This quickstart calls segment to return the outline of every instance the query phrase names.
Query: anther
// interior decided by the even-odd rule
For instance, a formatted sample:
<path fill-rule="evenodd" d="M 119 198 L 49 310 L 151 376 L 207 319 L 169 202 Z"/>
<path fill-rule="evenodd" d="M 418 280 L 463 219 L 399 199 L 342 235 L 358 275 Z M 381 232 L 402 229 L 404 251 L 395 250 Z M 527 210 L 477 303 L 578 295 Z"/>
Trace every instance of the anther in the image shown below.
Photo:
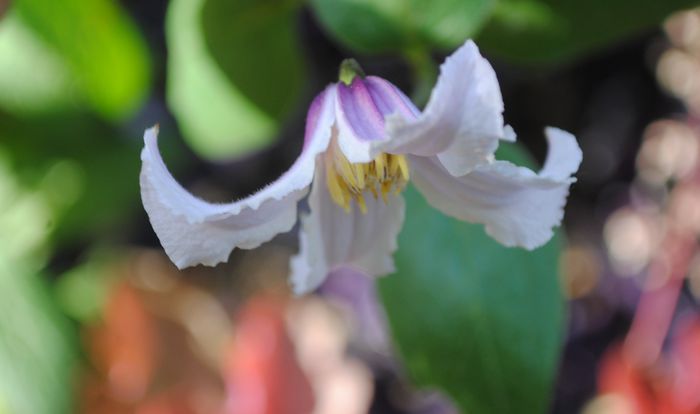
<path fill-rule="evenodd" d="M 364 197 L 366 193 L 371 193 L 374 200 L 378 199 L 380 194 L 383 201 L 388 204 L 388 193 L 400 194 L 409 178 L 409 166 L 404 156 L 393 154 L 379 154 L 373 161 L 366 163 L 350 163 L 337 146 L 332 144 L 326 157 L 327 181 L 328 190 L 335 203 L 342 207 L 348 212 L 350 211 L 350 203 L 354 200 L 362 213 L 367 213 L 366 201 Z"/>

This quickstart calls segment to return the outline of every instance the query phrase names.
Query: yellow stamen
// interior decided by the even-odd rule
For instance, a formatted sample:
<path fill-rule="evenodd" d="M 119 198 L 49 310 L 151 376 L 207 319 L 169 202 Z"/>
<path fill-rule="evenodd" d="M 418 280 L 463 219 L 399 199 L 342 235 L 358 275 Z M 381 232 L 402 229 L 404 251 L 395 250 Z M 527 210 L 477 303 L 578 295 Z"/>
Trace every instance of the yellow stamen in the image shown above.
<path fill-rule="evenodd" d="M 337 204 L 341 205 L 345 205 L 345 194 L 339 183 L 337 174 L 334 170 L 329 168 L 326 173 L 327 179 L 327 184 L 331 197 Z"/>
<path fill-rule="evenodd" d="M 366 214 L 367 210 L 365 195 L 370 192 L 375 200 L 381 195 L 383 201 L 388 204 L 388 195 L 392 193 L 399 194 L 405 186 L 409 178 L 409 168 L 406 158 L 402 155 L 381 153 L 373 160 L 367 163 L 350 163 L 334 141 L 326 154 L 327 184 L 330 195 L 334 202 L 349 212 L 351 202 L 354 200 L 361 212 Z"/>
<path fill-rule="evenodd" d="M 362 213 L 365 214 L 367 213 L 367 208 L 366 203 L 362 194 L 357 194 L 355 197 L 355 201 L 356 201 Z"/>
<path fill-rule="evenodd" d="M 340 160 L 336 160 L 336 168 L 339 167 L 340 171 L 339 170 L 340 176 L 348 185 L 348 186 L 355 189 L 358 185 L 352 166 L 346 158 L 341 155 L 342 158 Z"/>
<path fill-rule="evenodd" d="M 408 182 L 410 178 L 408 164 L 404 156 L 394 156 L 398 161 L 399 168 L 401 172 L 401 175 L 404 181 Z"/>
<path fill-rule="evenodd" d="M 375 158 L 374 163 L 375 176 L 383 178 L 386 177 L 386 158 L 384 154 L 381 154 Z"/>
<path fill-rule="evenodd" d="M 386 183 L 382 183 L 381 188 L 382 198 L 385 203 L 389 202 L 388 201 L 387 194 L 389 194 L 391 191 L 392 184 L 389 182 L 384 182 Z"/>
<path fill-rule="evenodd" d="M 366 164 L 353 164 L 355 172 L 355 176 L 357 180 L 357 189 L 361 189 L 365 187 L 365 178 L 367 174 L 366 170 L 365 168 Z"/>
<path fill-rule="evenodd" d="M 378 195 L 376 188 L 373 186 L 369 188 L 375 200 L 377 199 Z"/>

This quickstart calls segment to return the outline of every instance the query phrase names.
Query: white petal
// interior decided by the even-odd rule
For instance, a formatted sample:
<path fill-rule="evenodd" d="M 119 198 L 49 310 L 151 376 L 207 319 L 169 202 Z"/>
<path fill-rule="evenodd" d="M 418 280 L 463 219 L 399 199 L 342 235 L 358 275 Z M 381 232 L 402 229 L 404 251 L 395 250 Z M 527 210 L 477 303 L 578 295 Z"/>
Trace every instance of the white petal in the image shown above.
<path fill-rule="evenodd" d="M 363 214 L 355 204 L 348 213 L 332 201 L 326 188 L 324 167 L 319 165 L 309 200 L 310 213 L 302 217 L 302 227 L 300 233 L 300 252 L 291 261 L 291 282 L 295 293 L 302 294 L 313 290 L 321 284 L 330 272 L 339 267 L 350 266 L 370 276 L 379 276 L 391 273 L 395 270 L 392 255 L 397 247 L 397 236 L 403 223 L 405 206 L 402 196 L 390 195 L 386 205 L 381 199 L 375 200 L 372 196 L 366 197 L 367 213 Z"/>
<path fill-rule="evenodd" d="M 517 139 L 517 135 L 511 125 L 506 124 L 503 131 L 504 133 L 503 137 L 500 138 L 503 140 L 509 142 L 515 142 Z"/>
<path fill-rule="evenodd" d="M 538 175 L 528 169 L 503 161 L 478 166 L 471 172 L 461 177 L 453 177 L 436 158 L 411 157 L 412 177 L 417 187 L 431 204 L 446 214 L 465 221 L 485 224 L 487 233 L 502 244 L 533 249 L 546 243 L 552 236 L 554 227 L 560 224 L 570 185 L 575 179 L 569 176 L 576 171 L 581 161 L 581 152 L 573 136 L 560 130 L 547 129 L 550 151 L 545 167 Z"/>
<path fill-rule="evenodd" d="M 582 160 L 582 152 L 578 145 L 575 137 L 569 132 L 553 127 L 546 127 L 545 133 L 549 146 L 547 157 L 540 175 L 545 177 L 549 177 L 556 180 L 565 180 L 576 172 Z"/>
<path fill-rule="evenodd" d="M 144 134 L 145 146 L 141 154 L 142 166 L 140 179 L 142 200 L 153 227 L 166 252 L 175 265 L 180 268 L 201 264 L 212 266 L 226 260 L 234 248 L 254 248 L 278 234 L 290 230 L 296 222 L 298 200 L 304 197 L 313 178 L 316 155 L 327 148 L 334 119 L 334 90 L 332 86 L 318 96 L 310 109 L 307 124 L 307 136 L 303 152 L 290 169 L 276 181 L 251 196 L 235 202 L 224 204 L 209 203 L 194 196 L 177 183 L 165 166 L 157 147 L 157 127 L 149 129 Z"/>
<path fill-rule="evenodd" d="M 507 138 L 503 123 L 503 102 L 495 72 L 489 63 L 480 54 L 476 45 L 470 39 L 443 63 L 440 76 L 424 112 L 414 121 L 398 114 L 387 117 L 387 130 L 390 140 L 386 142 L 374 144 L 382 151 L 394 153 L 407 153 L 423 156 L 438 155 L 445 167 L 454 175 L 463 175 L 478 165 L 486 163 L 497 147 L 499 138 Z"/>

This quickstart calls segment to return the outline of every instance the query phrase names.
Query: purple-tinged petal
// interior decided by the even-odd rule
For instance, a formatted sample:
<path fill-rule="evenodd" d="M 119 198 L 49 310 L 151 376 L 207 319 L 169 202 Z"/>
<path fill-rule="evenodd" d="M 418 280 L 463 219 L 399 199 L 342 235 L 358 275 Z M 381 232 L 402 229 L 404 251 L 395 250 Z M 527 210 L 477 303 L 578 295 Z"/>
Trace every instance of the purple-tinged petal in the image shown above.
<path fill-rule="evenodd" d="M 504 138 L 513 138 L 505 133 L 502 114 L 503 110 L 503 103 L 497 79 L 493 68 L 480 54 L 476 45 L 470 39 L 442 64 L 438 81 L 422 114 L 414 120 L 398 114 L 390 116 L 386 119 L 389 141 L 373 144 L 378 150 L 391 153 L 404 153 L 422 156 L 438 156 L 441 162 L 452 175 L 458 176 L 463 175 L 477 166 L 488 162 L 498 145 L 498 140 Z"/>
<path fill-rule="evenodd" d="M 382 113 L 377 106 L 369 89 L 362 78 L 358 76 L 354 78 L 351 84 L 347 85 L 341 82 L 337 86 L 338 90 L 337 95 L 338 102 L 342 111 L 338 117 L 340 122 L 347 126 L 351 132 L 358 140 L 365 141 L 374 141 L 384 139 L 384 118 Z"/>
<path fill-rule="evenodd" d="M 360 344 L 368 350 L 390 359 L 392 352 L 392 347 L 388 332 L 388 326 L 384 312 L 378 298 L 374 279 L 350 267 L 341 267 L 331 272 L 325 281 L 319 288 L 318 293 L 326 299 L 334 302 L 343 308 L 356 324 L 356 335 Z"/>
<path fill-rule="evenodd" d="M 379 77 L 373 76 L 369 76 L 364 80 L 365 84 L 371 95 L 374 103 L 384 117 L 395 114 L 397 114 L 407 119 L 414 119 L 420 115 L 420 111 L 415 106 L 407 96 L 394 85 L 387 81 Z"/>
<path fill-rule="evenodd" d="M 547 128 L 550 150 L 545 166 L 538 175 L 531 170 L 503 161 L 498 161 L 477 166 L 472 172 L 460 177 L 453 177 L 436 158 L 411 157 L 412 174 L 415 185 L 432 205 L 446 214 L 462 220 L 484 224 L 489 235 L 506 246 L 516 246 L 533 249 L 546 243 L 552 236 L 554 227 L 559 225 L 563 217 L 563 210 L 570 186 L 575 180 L 571 175 L 577 170 L 581 160 L 581 152 L 573 135 L 554 128 Z"/>
<path fill-rule="evenodd" d="M 310 106 L 306 116 L 304 142 L 303 149 L 306 150 L 307 146 L 310 145 L 318 139 L 319 134 L 325 134 L 324 130 L 328 125 L 328 121 L 332 116 L 331 126 L 335 121 L 335 117 L 334 113 L 328 113 L 329 110 L 334 111 L 335 99 L 334 97 L 337 92 L 337 85 L 331 84 L 322 92 L 315 97 Z"/>
<path fill-rule="evenodd" d="M 454 404 L 448 397 L 437 391 L 422 391 L 415 395 L 408 411 L 409 414 L 458 414 L 458 410 L 456 409 Z"/>
<path fill-rule="evenodd" d="M 329 273 L 339 267 L 350 266 L 370 276 L 380 276 L 394 272 L 393 253 L 397 247 L 397 237 L 404 220 L 404 201 L 400 195 L 389 194 L 386 205 L 381 198 L 365 197 L 367 214 L 361 213 L 359 208 L 354 208 L 348 213 L 331 199 L 327 189 L 324 166 L 319 164 L 309 200 L 310 212 L 301 218 L 302 227 L 300 233 L 300 251 L 291 261 L 291 282 L 295 293 L 302 294 L 316 289 L 326 278 Z"/>
<path fill-rule="evenodd" d="M 368 162 L 374 157 L 370 152 L 371 147 L 370 142 L 382 139 L 384 132 L 384 119 L 379 110 L 374 103 L 361 77 L 356 77 L 350 86 L 341 83 L 337 84 L 338 89 L 336 101 L 336 124 L 338 131 L 338 144 L 347 159 L 353 163 L 363 163 Z"/>
<path fill-rule="evenodd" d="M 338 83 L 337 104 L 337 124 L 339 132 L 338 139 L 339 146 L 348 160 L 354 163 L 368 162 L 374 158 L 376 151 L 372 151 L 371 142 L 386 141 L 385 117 L 394 114 L 411 119 L 415 118 L 419 112 L 406 96 L 397 88 L 389 82 L 377 77 L 362 78 L 358 76 L 349 85 Z"/>
<path fill-rule="evenodd" d="M 177 183 L 165 166 L 157 147 L 157 128 L 148 129 L 144 135 L 145 146 L 141 154 L 142 166 L 140 179 L 142 200 L 152 225 L 166 252 L 175 265 L 180 268 L 201 264 L 212 266 L 226 260 L 234 248 L 253 249 L 278 234 L 290 230 L 297 220 L 297 202 L 307 194 L 309 185 L 314 176 L 316 155 L 324 151 L 328 146 L 334 121 L 335 87 L 329 87 L 317 99 L 309 115 L 305 147 L 298 159 L 279 179 L 256 193 L 239 201 L 223 204 L 209 203 L 194 196 Z"/>

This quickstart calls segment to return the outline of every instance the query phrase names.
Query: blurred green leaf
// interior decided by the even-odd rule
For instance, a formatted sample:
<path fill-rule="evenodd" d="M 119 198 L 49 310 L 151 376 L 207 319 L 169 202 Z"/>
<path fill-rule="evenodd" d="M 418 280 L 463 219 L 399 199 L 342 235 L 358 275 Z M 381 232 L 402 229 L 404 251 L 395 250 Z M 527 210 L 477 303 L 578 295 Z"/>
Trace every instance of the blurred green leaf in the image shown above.
<path fill-rule="evenodd" d="M 449 393 L 465 413 L 543 413 L 547 410 L 563 332 L 563 302 L 558 288 L 557 263 L 561 240 L 557 237 L 543 247 L 531 252 L 521 249 L 503 247 L 486 235 L 481 226 L 463 223 L 445 216 L 430 206 L 417 191 L 411 188 L 406 192 L 407 208 L 406 222 L 399 239 L 399 249 L 395 255 L 397 274 L 379 280 L 379 288 L 397 346 L 413 379 L 421 386 L 435 386 Z M 524 161 L 523 155 L 507 147 L 504 152 L 511 160 Z"/>
<path fill-rule="evenodd" d="M 479 35 L 479 45 L 490 53 L 521 63 L 530 64 L 558 62 L 573 59 L 639 33 L 641 31 L 655 28 L 673 11 L 698 6 L 698 0 L 590 0 L 582 1 L 560 0 L 500 0 L 491 20 Z"/>
<path fill-rule="evenodd" d="M 27 119 L 18 119 L 0 113 L 0 123 L 4 126 L 0 133 L 0 149 L 4 149 L 8 157 L 8 162 L 16 177 L 25 188 L 31 189 L 36 197 L 40 197 L 42 208 L 50 210 L 42 228 L 58 241 L 100 235 L 103 239 L 111 237 L 129 215 L 140 209 L 138 179 L 140 165 L 139 154 L 141 142 L 135 137 L 124 137 L 107 125 L 89 117 L 77 114 L 36 117 Z"/>
<path fill-rule="evenodd" d="M 63 58 L 38 38 L 36 34 L 28 28 L 16 13 L 10 13 L 0 23 L 0 106 L 9 111 L 16 114 L 32 114 L 58 110 L 73 106 L 80 100 L 80 93 L 74 89 L 72 75 Z"/>
<path fill-rule="evenodd" d="M 6 154 L 0 151 L 0 316 L 0 400 L 0 412 L 11 414 L 27 413 L 48 414 L 69 412 L 73 393 L 72 371 L 75 360 L 75 342 L 74 333 L 53 302 L 46 285 L 37 273 L 44 263 L 45 257 L 44 250 L 48 235 L 45 226 L 51 214 L 40 196 L 23 187 L 8 167 Z"/>
<path fill-rule="evenodd" d="M 83 323 L 95 323 L 102 315 L 104 305 L 115 282 L 118 278 L 114 269 L 116 261 L 114 252 L 102 250 L 97 250 L 92 252 L 87 260 L 63 274 L 58 279 L 56 287 L 57 302 L 65 314 Z"/>
<path fill-rule="evenodd" d="M 0 253 L 0 312 L 3 316 L 0 321 L 0 410 L 13 414 L 27 413 L 46 414 L 65 413 L 72 412 L 72 399 L 74 390 L 73 375 L 77 342 L 73 337 L 74 333 L 49 296 L 45 283 L 36 275 L 26 271 L 22 266 L 10 261 Z"/>
<path fill-rule="evenodd" d="M 287 115 L 297 100 L 304 80 L 304 70 L 301 50 L 296 38 L 296 17 L 301 1 L 295 0 L 206 0 L 202 12 L 202 19 L 206 43 L 212 56 L 232 84 L 255 105 L 274 118 L 278 120 Z"/>
<path fill-rule="evenodd" d="M 39 269 L 44 265 L 47 237 L 48 239 L 47 223 L 51 217 L 51 210 L 46 204 L 42 196 L 22 185 L 15 173 L 9 166 L 10 156 L 0 146 L 0 246 L 1 258 L 7 261 L 16 262 L 25 260 L 30 257 L 35 270 Z"/>
<path fill-rule="evenodd" d="M 279 1 L 265 2 L 234 2 L 228 5 L 218 4 L 209 5 L 206 0 L 172 0 L 169 6 L 166 22 L 166 37 L 169 51 L 167 93 L 168 102 L 188 143 L 201 155 L 213 159 L 223 159 L 261 148 L 271 143 L 278 129 L 280 116 L 287 108 L 298 87 L 299 63 L 294 49 L 286 51 L 280 50 L 294 43 L 280 38 L 288 34 L 289 23 L 276 26 L 292 16 L 290 7 Z M 284 80 L 289 80 L 289 91 L 285 90 Z M 244 22 L 245 16 L 252 18 L 251 22 Z M 292 59 L 283 63 L 275 59 Z M 215 56 L 211 53 L 207 43 L 211 46 Z M 241 16 L 228 13 L 239 12 Z M 213 26 L 205 30 L 203 26 Z"/>
<path fill-rule="evenodd" d="M 139 108 L 149 91 L 150 81 L 150 60 L 147 47 L 137 28 L 114 0 L 15 0 L 14 6 L 24 20 L 47 44 L 55 49 L 65 60 L 72 71 L 78 85 L 90 104 L 102 115 L 110 119 L 121 119 L 130 115 Z"/>
<path fill-rule="evenodd" d="M 474 34 L 489 16 L 497 0 L 435 0 L 431 1 L 413 0 L 310 0 L 316 15 L 327 30 L 345 45 L 357 51 L 367 53 L 384 53 L 436 47 L 443 49 L 452 49 Z"/>

